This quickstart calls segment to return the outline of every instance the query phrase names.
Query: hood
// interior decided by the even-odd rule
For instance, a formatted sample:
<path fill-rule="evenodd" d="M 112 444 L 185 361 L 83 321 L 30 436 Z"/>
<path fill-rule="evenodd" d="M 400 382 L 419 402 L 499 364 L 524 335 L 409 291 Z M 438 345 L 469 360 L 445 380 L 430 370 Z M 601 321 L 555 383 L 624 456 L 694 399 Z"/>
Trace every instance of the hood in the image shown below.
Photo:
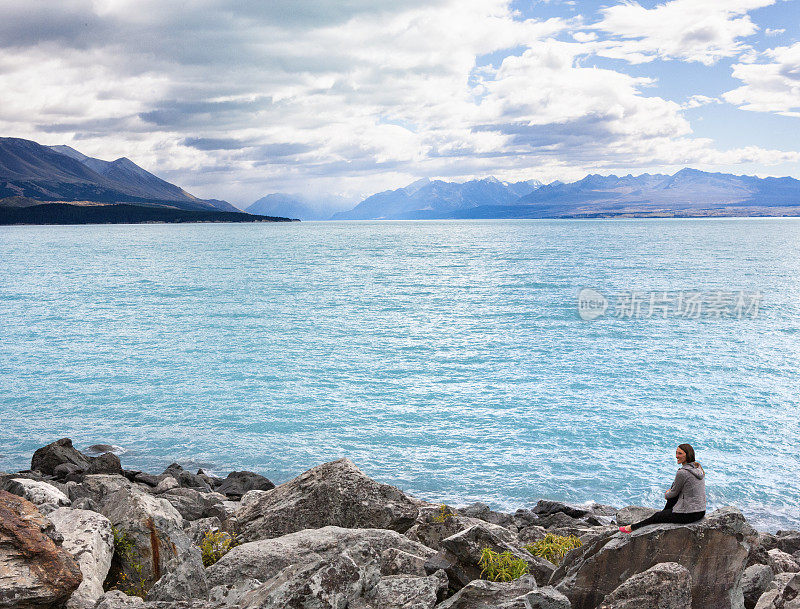
<path fill-rule="evenodd" d="M 704 471 L 702 467 L 699 463 L 695 462 L 690 464 L 684 464 L 681 469 L 685 469 L 697 478 L 699 479 L 703 479 L 705 475 Z"/>

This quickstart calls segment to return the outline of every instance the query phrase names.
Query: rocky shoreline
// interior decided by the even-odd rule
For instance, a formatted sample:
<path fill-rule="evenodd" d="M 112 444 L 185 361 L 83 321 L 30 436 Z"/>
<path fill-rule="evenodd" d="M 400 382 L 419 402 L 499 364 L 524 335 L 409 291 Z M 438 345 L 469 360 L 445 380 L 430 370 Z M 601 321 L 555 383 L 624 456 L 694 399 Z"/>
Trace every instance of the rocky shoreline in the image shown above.
<path fill-rule="evenodd" d="M 253 472 L 232 472 L 225 480 L 173 464 L 159 475 L 124 469 L 118 457 L 109 451 L 93 458 L 77 450 L 64 438 L 34 452 L 30 470 L 0 475 L 0 608 L 31 609 L 285 609 L 690 609 L 800 609 L 800 531 L 783 531 L 773 534 L 756 531 L 735 507 L 720 508 L 693 525 L 653 525 L 626 536 L 617 528 L 653 512 L 643 507 L 577 506 L 545 500 L 509 515 L 478 504 L 459 509 L 427 503 L 369 478 L 347 459 L 322 464 L 279 486 Z M 570 539 L 574 548 L 550 561 L 537 550 L 551 540 Z M 514 574 L 488 564 L 498 557 L 513 567 Z"/>

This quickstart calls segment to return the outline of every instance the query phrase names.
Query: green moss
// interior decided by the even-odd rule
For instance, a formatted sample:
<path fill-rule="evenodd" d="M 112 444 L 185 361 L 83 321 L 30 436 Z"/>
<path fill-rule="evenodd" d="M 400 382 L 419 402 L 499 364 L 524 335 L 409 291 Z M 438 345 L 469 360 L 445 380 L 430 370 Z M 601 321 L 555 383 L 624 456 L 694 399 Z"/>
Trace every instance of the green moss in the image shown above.
<path fill-rule="evenodd" d="M 580 539 L 573 535 L 568 536 L 564 536 L 548 533 L 544 538 L 526 546 L 526 549 L 532 554 L 546 559 L 555 564 L 559 564 L 569 550 L 582 546 Z"/>
<path fill-rule="evenodd" d="M 199 546 L 202 556 L 203 564 L 207 567 L 214 564 L 234 547 L 238 544 L 235 535 L 221 531 L 208 531 L 205 535 Z"/>
<path fill-rule="evenodd" d="M 493 551 L 489 548 L 483 548 L 479 562 L 479 566 L 482 567 L 481 576 L 492 581 L 497 581 L 506 582 L 515 580 L 528 573 L 528 564 L 522 559 L 516 558 L 509 552 L 498 553 Z"/>

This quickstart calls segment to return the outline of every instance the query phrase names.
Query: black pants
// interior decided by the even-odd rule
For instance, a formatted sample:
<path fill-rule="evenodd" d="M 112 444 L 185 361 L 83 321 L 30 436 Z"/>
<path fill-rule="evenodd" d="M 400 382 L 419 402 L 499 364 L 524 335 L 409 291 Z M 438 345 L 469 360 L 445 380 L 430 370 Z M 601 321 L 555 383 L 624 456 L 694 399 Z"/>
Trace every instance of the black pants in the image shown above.
<path fill-rule="evenodd" d="M 631 529 L 634 530 L 647 525 L 659 523 L 669 523 L 686 524 L 700 520 L 704 517 L 706 511 L 687 513 L 673 513 L 672 509 L 678 498 L 668 500 L 663 510 L 657 512 L 647 519 L 631 525 Z"/>

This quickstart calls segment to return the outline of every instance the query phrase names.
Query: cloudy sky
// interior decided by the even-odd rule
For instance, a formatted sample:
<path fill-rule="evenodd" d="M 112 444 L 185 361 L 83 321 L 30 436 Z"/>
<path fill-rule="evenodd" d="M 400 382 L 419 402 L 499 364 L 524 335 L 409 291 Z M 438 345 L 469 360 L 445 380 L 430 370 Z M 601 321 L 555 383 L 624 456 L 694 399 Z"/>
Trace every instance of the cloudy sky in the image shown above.
<path fill-rule="evenodd" d="M 493 175 L 501 179 L 573 180 L 589 173 L 673 172 L 685 165 L 713 171 L 800 177 L 800 7 L 797 0 L 680 0 L 631 2 L 566 0 L 193 0 L 1 0 L 0 5 L 0 135 L 28 138 L 47 144 L 68 144 L 87 154 L 110 160 L 123 156 L 200 196 L 223 198 L 241 206 L 269 193 L 282 191 L 356 198 L 426 177 L 459 180 Z"/>

